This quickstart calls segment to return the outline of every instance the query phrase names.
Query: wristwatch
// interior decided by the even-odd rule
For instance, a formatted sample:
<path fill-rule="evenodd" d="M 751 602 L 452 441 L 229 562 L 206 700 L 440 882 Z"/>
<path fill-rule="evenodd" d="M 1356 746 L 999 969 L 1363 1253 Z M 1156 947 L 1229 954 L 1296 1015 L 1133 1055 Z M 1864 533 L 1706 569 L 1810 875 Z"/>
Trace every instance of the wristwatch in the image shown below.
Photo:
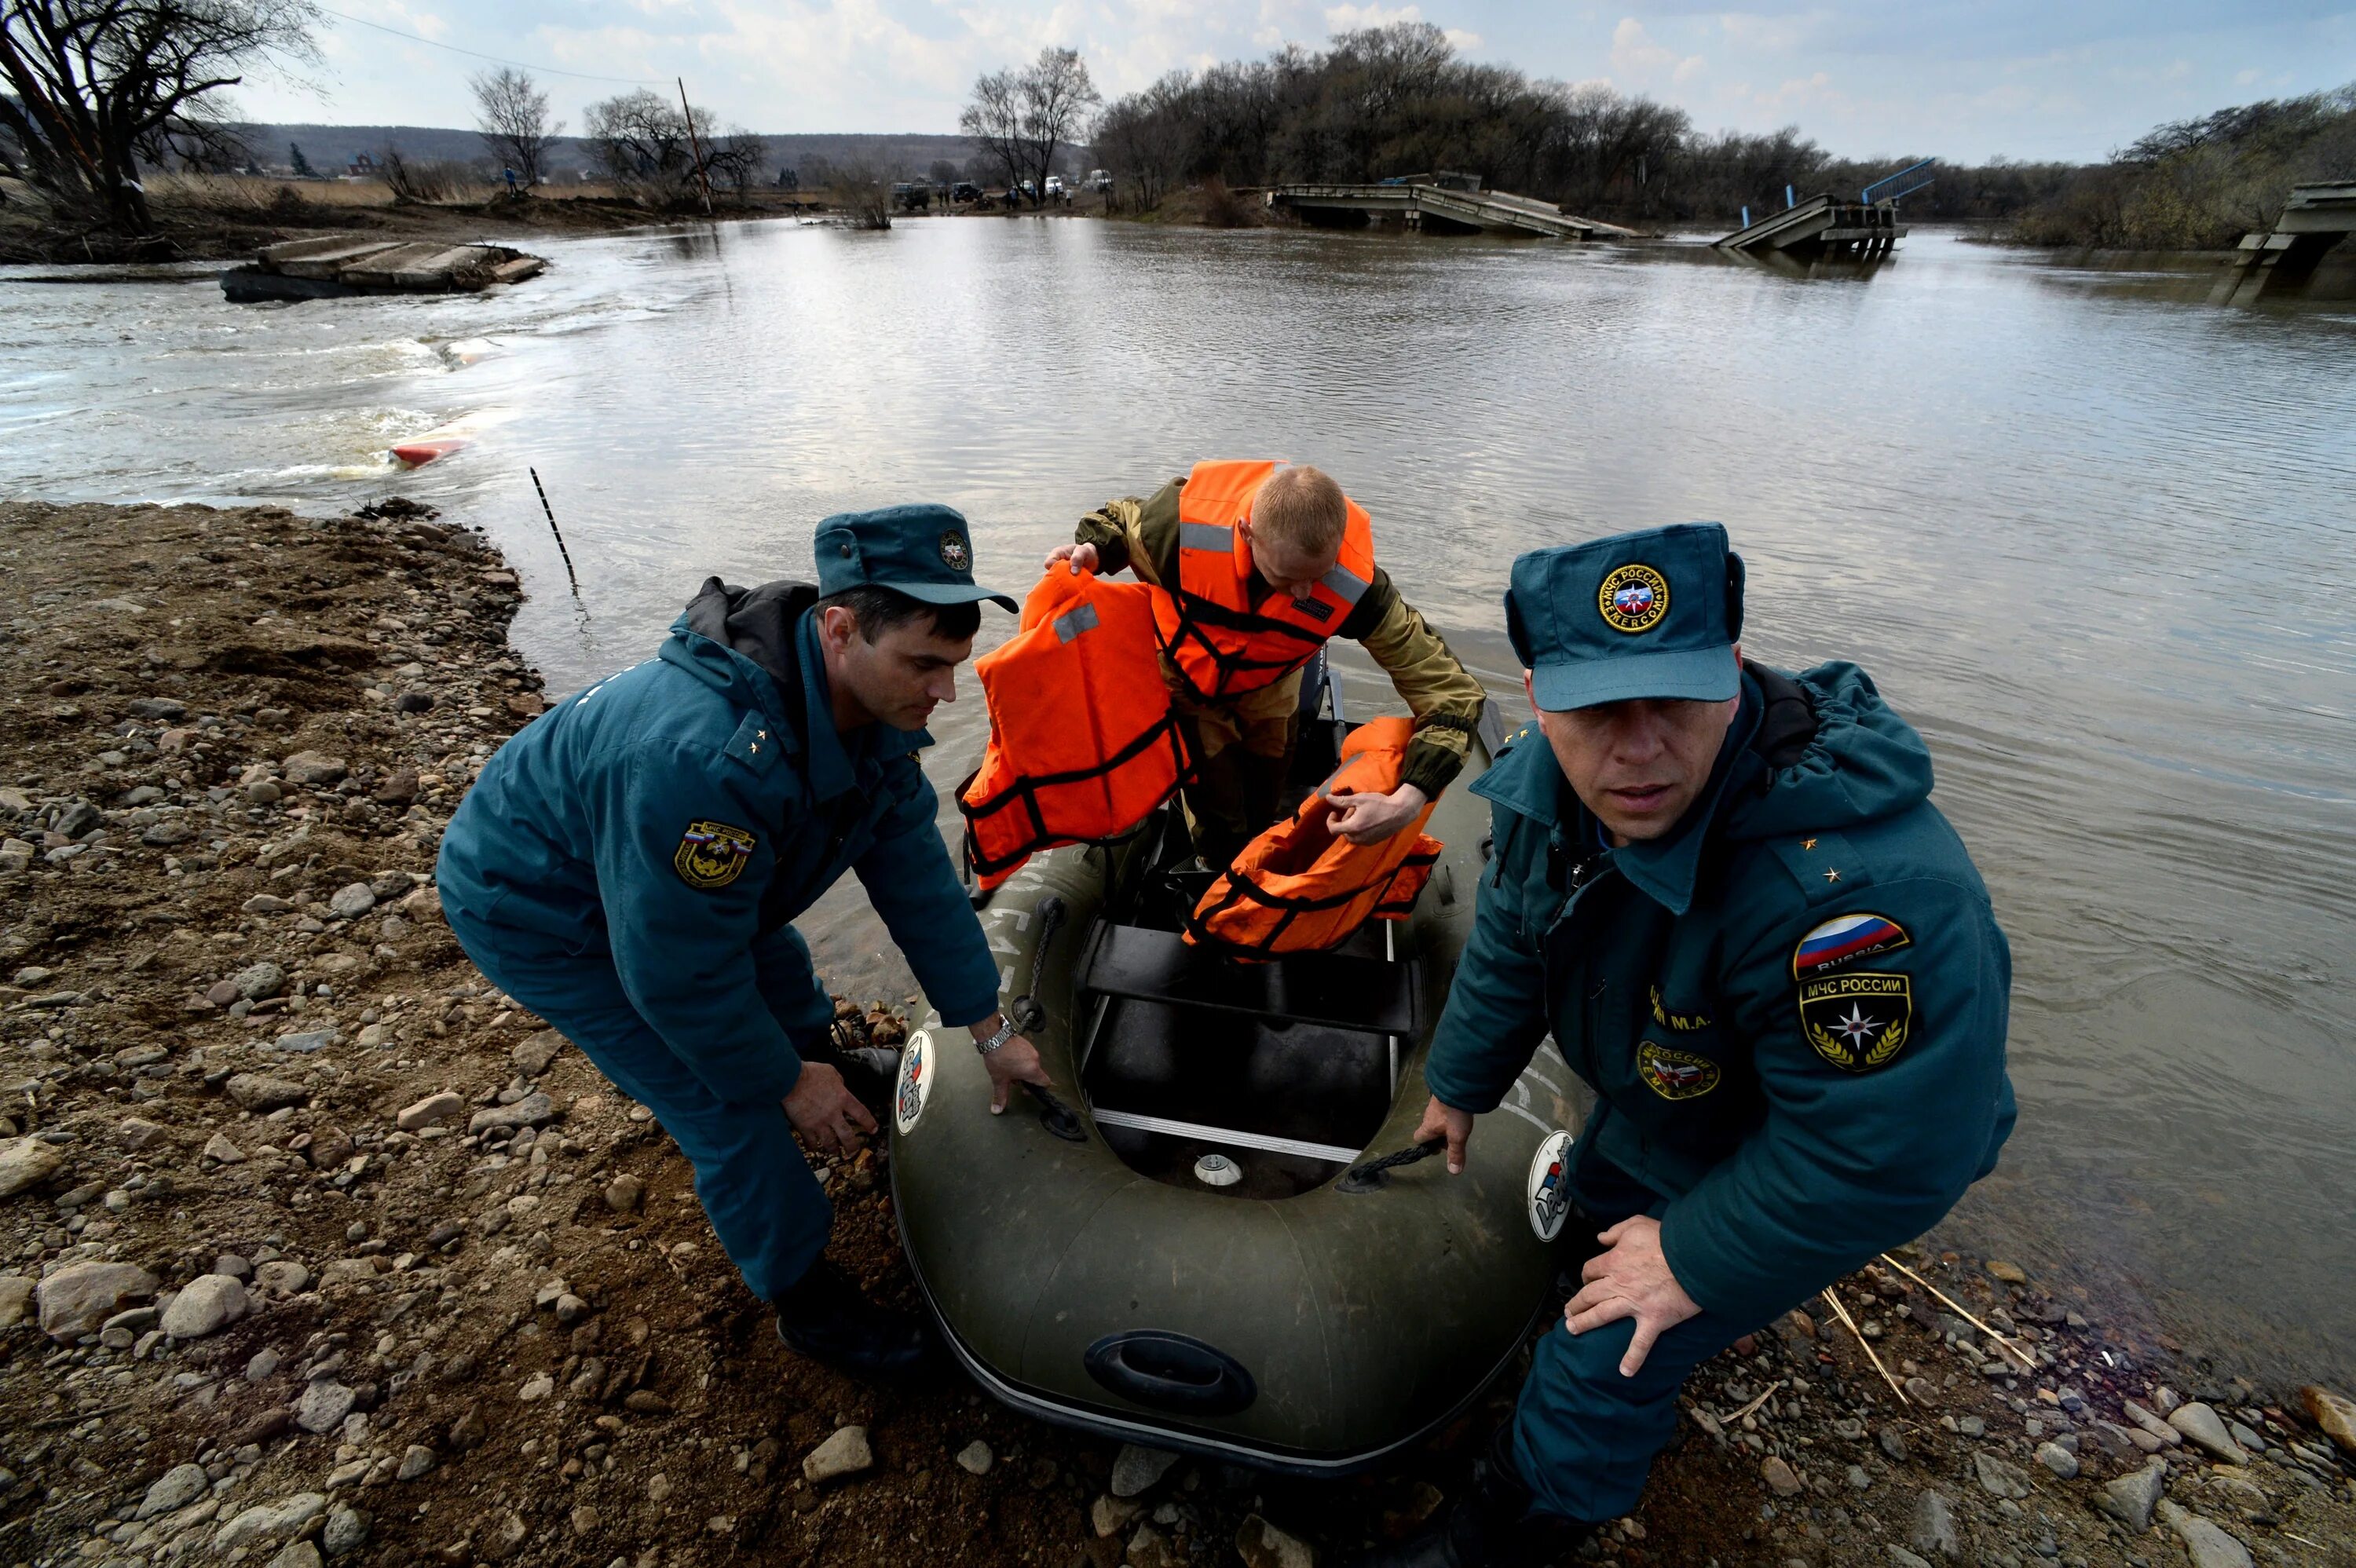
<path fill-rule="evenodd" d="M 976 1041 L 977 1051 L 986 1057 L 994 1052 L 1021 1032 L 1018 1024 L 1011 1019 L 1003 1021 L 1001 1028 L 988 1039 Z"/>

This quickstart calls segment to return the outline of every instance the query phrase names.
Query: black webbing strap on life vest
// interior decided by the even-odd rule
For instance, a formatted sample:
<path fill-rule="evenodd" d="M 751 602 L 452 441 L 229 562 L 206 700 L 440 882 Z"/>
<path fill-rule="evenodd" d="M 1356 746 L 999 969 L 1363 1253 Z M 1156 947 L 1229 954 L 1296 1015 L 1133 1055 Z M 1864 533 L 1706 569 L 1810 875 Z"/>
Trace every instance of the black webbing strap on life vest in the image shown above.
<path fill-rule="evenodd" d="M 1219 674 L 1212 690 L 1205 691 L 1186 674 L 1189 686 L 1204 699 L 1216 699 L 1237 689 L 1252 689 L 1270 684 L 1310 660 L 1329 636 L 1252 613 L 1234 611 L 1180 589 L 1171 592 L 1179 614 L 1178 629 L 1166 644 L 1176 665 L 1176 645 L 1190 639 L 1199 646 Z M 1285 660 L 1257 659 L 1221 648 L 1202 628 L 1206 625 L 1249 635 L 1270 633 L 1296 638 L 1307 645 L 1297 657 Z M 1266 677 L 1248 688 L 1238 688 L 1235 683 L 1255 674 Z"/>
<path fill-rule="evenodd" d="M 1108 759 L 1088 767 L 1045 774 L 1021 774 L 990 801 L 976 805 L 965 797 L 979 775 L 979 769 L 958 784 L 955 801 L 966 822 L 965 850 L 969 865 L 977 874 L 988 878 L 1019 864 L 1032 854 L 1068 839 L 1049 832 L 1037 800 L 1038 791 L 1104 776 L 1137 759 L 1159 744 L 1169 744 L 1177 769 L 1173 784 L 1148 811 L 1157 808 L 1194 778 L 1194 769 L 1174 711 L 1168 712 Z M 1019 803 L 1028 818 L 1029 828 L 1022 847 L 994 859 L 981 853 L 975 825 Z"/>
<path fill-rule="evenodd" d="M 1185 918 L 1186 928 L 1197 943 L 1238 956 L 1262 962 L 1280 955 L 1275 944 L 1299 916 L 1337 909 L 1378 889 L 1377 900 L 1366 918 L 1376 918 L 1390 909 L 1403 914 L 1413 908 L 1414 898 L 1396 904 L 1386 903 L 1398 877 L 1410 866 L 1435 864 L 1438 855 L 1410 854 L 1376 882 L 1371 882 L 1332 895 L 1311 897 L 1278 894 L 1266 890 L 1248 876 L 1231 868 L 1226 873 L 1227 891 L 1208 910 L 1191 910 Z M 1210 919 L 1243 902 L 1247 897 L 1263 906 L 1283 912 L 1263 942 L 1242 944 L 1209 930 Z"/>

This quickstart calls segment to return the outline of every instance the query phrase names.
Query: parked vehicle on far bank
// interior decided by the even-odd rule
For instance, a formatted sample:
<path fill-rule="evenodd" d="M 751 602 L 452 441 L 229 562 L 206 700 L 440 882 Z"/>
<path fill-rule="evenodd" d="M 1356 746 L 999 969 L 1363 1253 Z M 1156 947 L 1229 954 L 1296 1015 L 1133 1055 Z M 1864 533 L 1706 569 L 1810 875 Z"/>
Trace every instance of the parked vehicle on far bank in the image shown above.
<path fill-rule="evenodd" d="M 1065 184 L 1061 176 L 1050 175 L 1045 180 L 1045 195 L 1050 197 L 1061 197 L 1065 193 Z"/>
<path fill-rule="evenodd" d="M 965 203 L 977 202 L 983 199 L 984 192 L 978 184 L 968 180 L 959 180 L 950 187 L 948 198 L 953 203 Z"/>
<path fill-rule="evenodd" d="M 1113 177 L 1108 170 L 1100 168 L 1090 171 L 1086 183 L 1088 188 L 1099 194 L 1110 193 L 1113 187 Z"/>

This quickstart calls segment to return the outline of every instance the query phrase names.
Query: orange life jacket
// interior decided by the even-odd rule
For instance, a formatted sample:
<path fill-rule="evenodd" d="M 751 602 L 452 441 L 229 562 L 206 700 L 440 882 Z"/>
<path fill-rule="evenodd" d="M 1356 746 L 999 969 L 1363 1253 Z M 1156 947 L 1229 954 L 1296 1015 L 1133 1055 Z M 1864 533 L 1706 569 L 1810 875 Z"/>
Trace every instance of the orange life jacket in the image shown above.
<path fill-rule="evenodd" d="M 1355 502 L 1350 502 L 1339 562 L 1301 600 L 1285 592 L 1269 592 L 1256 603 L 1248 597 L 1254 565 L 1250 544 L 1237 523 L 1251 515 L 1252 500 L 1279 464 L 1269 461 L 1214 461 L 1196 464 L 1181 491 L 1177 583 L 1154 592 L 1155 618 L 1164 649 L 1198 697 L 1207 700 L 1266 687 L 1308 661 L 1343 623 L 1372 583 L 1375 564 L 1370 517 Z"/>
<path fill-rule="evenodd" d="M 1049 572 L 1024 601 L 1019 634 L 976 662 L 991 731 L 980 767 L 958 791 L 969 859 L 985 889 L 996 887 L 1037 849 L 1115 837 L 1135 827 L 1173 794 L 1189 773 L 1186 752 L 1159 668 L 1150 589 L 1139 583 L 1111 583 L 1058 568 Z"/>
<path fill-rule="evenodd" d="M 1331 832 L 1327 823 L 1334 808 L 1326 796 L 1335 793 L 1387 794 L 1396 789 L 1414 725 L 1406 718 L 1380 718 L 1360 725 L 1344 741 L 1340 767 L 1293 815 L 1254 839 L 1203 898 L 1189 917 L 1185 938 L 1254 958 L 1330 948 L 1342 943 L 1369 919 L 1404 919 L 1410 912 L 1443 845 L 1420 832 L 1437 803 L 1428 804 L 1413 824 L 1379 843 L 1361 846 Z"/>

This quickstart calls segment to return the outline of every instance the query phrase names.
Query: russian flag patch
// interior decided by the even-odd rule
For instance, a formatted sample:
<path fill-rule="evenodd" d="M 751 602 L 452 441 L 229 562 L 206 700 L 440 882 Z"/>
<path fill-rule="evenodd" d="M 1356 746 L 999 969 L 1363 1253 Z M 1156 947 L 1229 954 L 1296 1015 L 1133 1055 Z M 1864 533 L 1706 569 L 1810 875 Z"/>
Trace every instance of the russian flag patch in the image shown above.
<path fill-rule="evenodd" d="M 1793 957 L 1793 973 L 1795 980 L 1832 972 L 1858 958 L 1911 945 L 1911 938 L 1897 923 L 1879 914 L 1858 913 L 1836 917 L 1815 927 L 1799 942 Z"/>

